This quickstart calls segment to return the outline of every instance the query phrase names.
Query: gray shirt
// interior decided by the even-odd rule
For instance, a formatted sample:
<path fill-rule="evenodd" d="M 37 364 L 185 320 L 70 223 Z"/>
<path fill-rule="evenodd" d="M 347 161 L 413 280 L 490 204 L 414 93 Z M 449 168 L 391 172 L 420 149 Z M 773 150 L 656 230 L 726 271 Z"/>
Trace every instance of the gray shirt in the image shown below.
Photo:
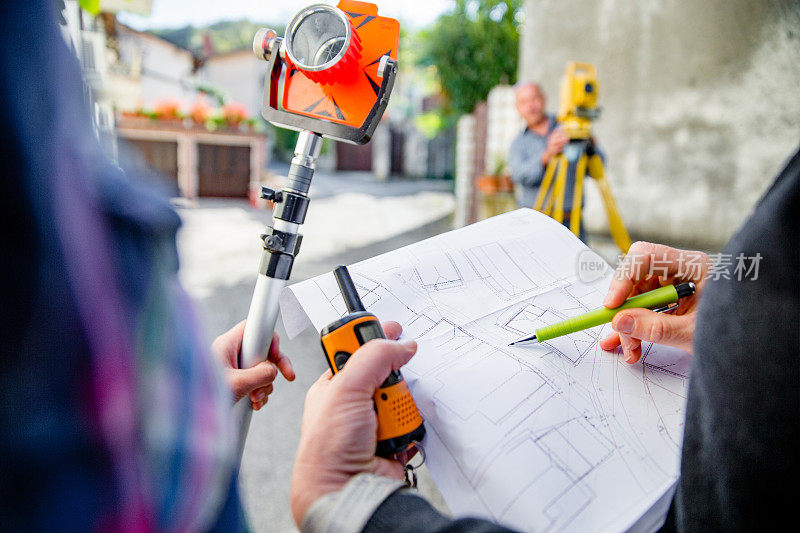
<path fill-rule="evenodd" d="M 555 128 L 557 124 L 555 119 L 552 115 L 548 115 L 548 129 L 546 135 L 539 135 L 528 127 L 514 139 L 510 148 L 508 160 L 512 179 L 516 186 L 516 195 L 518 207 L 533 207 L 546 169 L 541 163 L 541 158 L 547 144 L 547 137 Z M 571 195 L 565 195 L 565 209 L 571 205 Z"/>

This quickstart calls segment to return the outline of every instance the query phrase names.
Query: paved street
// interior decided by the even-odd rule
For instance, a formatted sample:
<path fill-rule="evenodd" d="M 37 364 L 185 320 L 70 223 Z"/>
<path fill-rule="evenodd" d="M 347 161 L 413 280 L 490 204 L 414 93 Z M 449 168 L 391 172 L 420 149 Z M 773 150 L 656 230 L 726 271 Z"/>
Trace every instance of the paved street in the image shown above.
<path fill-rule="evenodd" d="M 292 275 L 293 283 L 333 269 L 340 264 L 350 264 L 448 230 L 454 204 L 449 182 L 411 181 L 374 182 L 367 174 L 355 173 L 333 175 L 318 173 L 311 192 L 312 201 L 307 220 L 302 229 L 304 242 Z M 254 209 L 243 200 L 199 200 L 196 206 L 178 208 L 185 225 L 178 237 L 181 259 L 181 277 L 187 289 L 197 301 L 207 328 L 209 341 L 245 317 L 249 306 L 261 250 L 258 236 L 271 220 L 271 211 Z M 318 332 L 309 329 L 294 339 L 288 340 L 279 319 L 278 329 L 282 348 L 291 358 L 298 377 L 292 384 L 279 377 L 268 405 L 254 416 L 245 451 L 241 480 L 246 511 L 254 531 L 295 531 L 289 508 L 288 489 L 299 433 L 305 391 L 327 367 L 320 350 Z M 443 505 L 429 477 L 423 473 L 420 483 L 424 493 Z"/>

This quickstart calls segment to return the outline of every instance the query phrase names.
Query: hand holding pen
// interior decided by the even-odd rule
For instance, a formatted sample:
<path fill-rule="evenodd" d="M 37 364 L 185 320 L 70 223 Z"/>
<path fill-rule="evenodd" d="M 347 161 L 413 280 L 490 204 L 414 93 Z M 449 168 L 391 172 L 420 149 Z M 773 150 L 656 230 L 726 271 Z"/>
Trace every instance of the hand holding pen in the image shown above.
<path fill-rule="evenodd" d="M 693 281 L 697 289 L 694 295 L 681 299 L 680 306 L 668 313 L 659 313 L 644 308 L 630 309 L 618 312 L 612 322 L 613 333 L 599 343 L 603 350 L 612 350 L 621 344 L 625 361 L 633 365 L 641 358 L 641 342 L 646 341 L 676 347 L 691 353 L 699 298 L 705 285 L 706 276 L 710 264 L 708 256 L 704 252 L 680 250 L 663 245 L 644 242 L 635 242 L 617 268 L 604 302 L 605 307 L 611 309 L 620 306 L 629 297 L 654 290 L 662 286 Z"/>

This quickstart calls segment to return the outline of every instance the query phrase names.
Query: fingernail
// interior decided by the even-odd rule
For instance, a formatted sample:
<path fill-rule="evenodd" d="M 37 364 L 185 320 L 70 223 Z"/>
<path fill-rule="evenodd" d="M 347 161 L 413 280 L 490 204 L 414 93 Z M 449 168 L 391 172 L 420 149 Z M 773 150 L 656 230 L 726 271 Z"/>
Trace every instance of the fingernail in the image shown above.
<path fill-rule="evenodd" d="M 635 361 L 635 356 L 632 355 L 626 358 L 626 363 L 631 364 L 633 364 Z"/>
<path fill-rule="evenodd" d="M 416 341 L 412 339 L 407 339 L 409 340 L 400 341 L 400 344 L 404 346 L 405 347 L 407 351 L 412 352 L 416 351 L 417 347 L 417 345 Z"/>
<path fill-rule="evenodd" d="M 634 319 L 628 315 L 624 315 L 618 319 L 616 324 L 613 328 L 618 332 L 624 334 L 631 334 L 633 331 L 634 323 Z"/>
<path fill-rule="evenodd" d="M 266 392 L 262 390 L 255 394 L 255 401 L 257 402 L 261 402 L 266 396 Z"/>
<path fill-rule="evenodd" d="M 604 306 L 608 307 L 611 303 L 612 298 L 610 293 L 606 295 L 604 300 L 603 303 Z"/>

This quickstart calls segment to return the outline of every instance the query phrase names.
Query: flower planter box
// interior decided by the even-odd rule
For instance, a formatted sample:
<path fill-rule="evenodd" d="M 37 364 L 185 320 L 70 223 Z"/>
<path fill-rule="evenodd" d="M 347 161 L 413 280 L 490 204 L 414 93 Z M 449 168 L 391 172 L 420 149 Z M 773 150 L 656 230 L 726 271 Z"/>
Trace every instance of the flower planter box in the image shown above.
<path fill-rule="evenodd" d="M 482 175 L 477 178 L 476 183 L 476 187 L 479 193 L 479 218 L 484 219 L 512 210 L 516 208 L 516 201 L 513 193 L 514 189 L 514 185 L 510 177 L 505 175 Z"/>

